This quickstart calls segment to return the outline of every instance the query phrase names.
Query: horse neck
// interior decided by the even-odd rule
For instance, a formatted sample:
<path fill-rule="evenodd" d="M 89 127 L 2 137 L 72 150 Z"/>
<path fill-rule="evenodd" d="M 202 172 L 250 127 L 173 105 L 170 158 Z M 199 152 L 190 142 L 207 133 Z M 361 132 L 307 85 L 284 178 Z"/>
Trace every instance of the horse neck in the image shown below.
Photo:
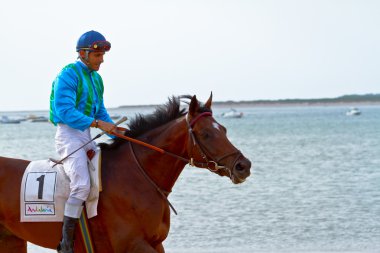
<path fill-rule="evenodd" d="M 167 192 L 171 192 L 171 190 L 185 166 L 186 162 L 167 154 L 163 154 L 138 145 L 133 144 L 133 151 L 140 166 L 159 188 Z M 140 138 L 139 139 L 157 147 L 164 149 L 166 151 L 188 159 L 187 147 L 188 137 L 187 125 L 183 116 L 182 118 L 175 120 L 147 133 Z"/>

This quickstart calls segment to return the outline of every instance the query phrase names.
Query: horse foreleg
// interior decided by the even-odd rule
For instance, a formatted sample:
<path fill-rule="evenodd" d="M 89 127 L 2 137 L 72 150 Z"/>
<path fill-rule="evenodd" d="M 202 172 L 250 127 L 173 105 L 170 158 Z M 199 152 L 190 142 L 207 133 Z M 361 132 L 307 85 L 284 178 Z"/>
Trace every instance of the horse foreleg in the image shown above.
<path fill-rule="evenodd" d="M 27 253 L 27 246 L 26 241 L 23 240 L 15 236 L 8 230 L 4 227 L 0 225 L 0 245 L 1 253 L 11 253 L 15 252 L 20 253 Z"/>

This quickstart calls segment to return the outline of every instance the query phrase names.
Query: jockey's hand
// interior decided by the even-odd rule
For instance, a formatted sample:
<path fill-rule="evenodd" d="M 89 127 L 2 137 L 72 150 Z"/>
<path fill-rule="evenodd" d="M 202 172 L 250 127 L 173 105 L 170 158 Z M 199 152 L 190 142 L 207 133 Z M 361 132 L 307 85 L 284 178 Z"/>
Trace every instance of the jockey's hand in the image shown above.
<path fill-rule="evenodd" d="M 108 133 L 111 133 L 112 131 L 117 129 L 117 126 L 115 124 L 100 120 L 98 120 L 98 128 Z"/>

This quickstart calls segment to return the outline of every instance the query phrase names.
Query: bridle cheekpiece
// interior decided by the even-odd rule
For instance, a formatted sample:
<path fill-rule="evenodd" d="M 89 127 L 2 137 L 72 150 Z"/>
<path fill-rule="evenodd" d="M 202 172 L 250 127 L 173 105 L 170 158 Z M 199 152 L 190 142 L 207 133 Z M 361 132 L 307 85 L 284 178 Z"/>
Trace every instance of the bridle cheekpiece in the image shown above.
<path fill-rule="evenodd" d="M 207 151 L 204 146 L 200 145 L 200 144 L 195 135 L 193 131 L 194 126 L 197 121 L 204 117 L 212 116 L 212 112 L 204 112 L 194 117 L 190 122 L 189 117 L 189 113 L 185 116 L 188 129 L 190 141 L 198 150 L 201 156 L 206 162 L 207 169 L 213 172 L 216 172 L 222 170 L 226 171 L 232 180 L 232 170 L 225 166 L 219 165 L 220 161 L 232 155 L 239 154 L 235 160 L 233 164 L 235 165 L 236 162 L 242 153 L 239 150 L 229 153 L 216 160 L 211 158 L 211 157 Z M 189 147 L 189 165 L 191 166 L 200 167 L 196 164 L 206 164 L 202 163 L 195 162 L 191 150 L 193 149 Z"/>

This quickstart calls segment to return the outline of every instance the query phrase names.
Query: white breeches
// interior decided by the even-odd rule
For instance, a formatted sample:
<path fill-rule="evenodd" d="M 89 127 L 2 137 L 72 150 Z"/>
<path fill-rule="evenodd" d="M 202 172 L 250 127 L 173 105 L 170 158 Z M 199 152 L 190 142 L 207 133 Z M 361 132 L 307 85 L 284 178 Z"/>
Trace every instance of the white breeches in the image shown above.
<path fill-rule="evenodd" d="M 78 200 L 85 201 L 88 197 L 90 190 L 90 179 L 87 161 L 87 151 L 91 149 L 96 149 L 96 143 L 93 141 L 90 143 L 71 155 L 63 161 L 64 170 L 70 179 L 70 195 L 67 203 L 72 203 L 76 204 Z M 61 158 L 61 159 L 91 140 L 91 134 L 89 128 L 84 131 L 74 129 L 64 124 L 58 124 L 55 139 L 56 149 Z"/>

